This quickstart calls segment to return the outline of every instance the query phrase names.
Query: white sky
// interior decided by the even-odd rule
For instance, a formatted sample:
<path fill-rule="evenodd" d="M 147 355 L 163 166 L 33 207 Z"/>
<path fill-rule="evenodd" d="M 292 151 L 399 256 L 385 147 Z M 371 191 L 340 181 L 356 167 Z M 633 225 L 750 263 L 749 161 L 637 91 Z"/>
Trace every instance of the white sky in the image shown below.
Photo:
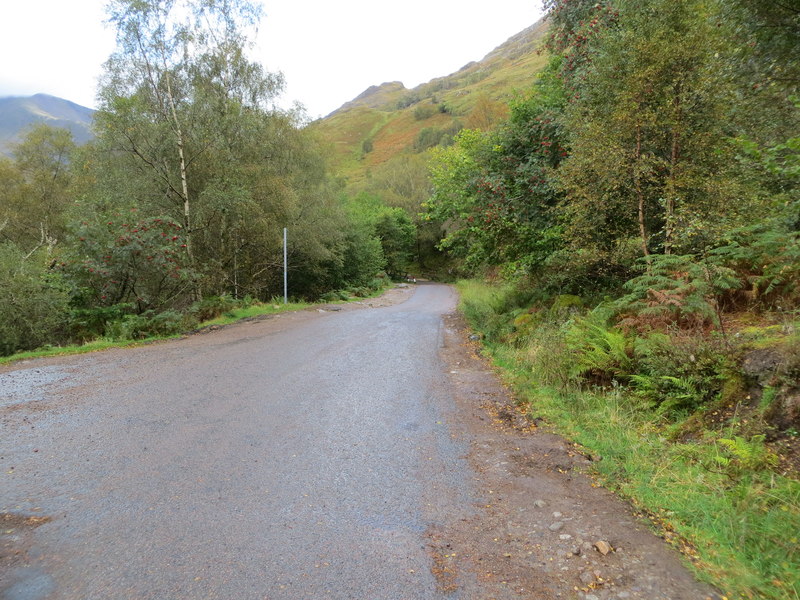
<path fill-rule="evenodd" d="M 370 87 L 388 81 L 401 81 L 409 88 L 455 71 L 470 61 L 478 60 L 513 35 L 534 23 L 541 15 L 541 0 L 404 0 L 388 2 L 377 0 L 263 0 L 265 10 L 254 58 L 271 71 L 283 71 L 288 85 L 282 104 L 303 103 L 312 119 L 329 113 Z M 104 0 L 0 0 L 0 96 L 25 96 L 40 92 L 60 97 L 94 108 L 97 81 L 102 64 L 114 48 L 114 32 L 105 25 Z"/>

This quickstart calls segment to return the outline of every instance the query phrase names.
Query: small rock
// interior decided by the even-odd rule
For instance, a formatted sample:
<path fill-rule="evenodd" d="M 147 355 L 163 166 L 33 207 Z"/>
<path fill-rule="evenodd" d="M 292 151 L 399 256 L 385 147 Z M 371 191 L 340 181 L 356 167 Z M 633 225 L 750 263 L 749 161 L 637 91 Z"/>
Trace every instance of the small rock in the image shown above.
<path fill-rule="evenodd" d="M 537 500 L 533 503 L 536 508 L 543 508 L 546 506 L 546 502 L 543 500 Z"/>
<path fill-rule="evenodd" d="M 602 555 L 606 555 L 613 550 L 612 546 L 607 542 L 602 540 L 601 541 L 595 542 L 594 546 Z"/>
<path fill-rule="evenodd" d="M 569 540 L 573 537 L 571 535 L 567 534 L 562 534 L 558 537 L 562 540 Z"/>
<path fill-rule="evenodd" d="M 554 512 L 553 515 L 553 517 L 557 519 L 562 517 L 562 513 L 560 512 Z"/>
<path fill-rule="evenodd" d="M 477 334 L 472 334 L 469 336 L 469 340 L 474 341 L 479 341 L 481 338 L 481 336 Z"/>
<path fill-rule="evenodd" d="M 586 571 L 582 571 L 579 576 L 581 583 L 587 586 L 595 583 L 596 578 L 593 573 Z"/>
<path fill-rule="evenodd" d="M 563 522 L 555 522 L 549 526 L 549 530 L 554 532 L 559 530 L 563 528 L 564 524 Z"/>

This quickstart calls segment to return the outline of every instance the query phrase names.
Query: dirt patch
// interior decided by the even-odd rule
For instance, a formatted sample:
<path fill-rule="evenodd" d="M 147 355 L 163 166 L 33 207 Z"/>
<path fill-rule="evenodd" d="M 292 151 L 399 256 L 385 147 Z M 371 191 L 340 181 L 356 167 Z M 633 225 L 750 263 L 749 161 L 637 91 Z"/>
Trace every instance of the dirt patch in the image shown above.
<path fill-rule="evenodd" d="M 662 539 L 657 537 L 626 503 L 596 484 L 583 472 L 591 462 L 576 446 L 546 430 L 545 423 L 529 421 L 517 407 L 509 391 L 502 386 L 487 361 L 479 356 L 478 342 L 470 342 L 464 320 L 456 313 L 445 317 L 444 345 L 441 351 L 456 397 L 457 412 L 452 417 L 454 435 L 466 435 L 470 445 L 469 460 L 477 474 L 481 500 L 474 516 L 428 533 L 433 572 L 443 589 L 460 589 L 463 597 L 484 600 L 522 598 L 575 598 L 585 600 L 647 599 L 652 600 L 715 599 L 721 597 L 715 590 L 696 581 L 677 553 Z"/>
<path fill-rule="evenodd" d="M 34 529 L 51 521 L 49 516 L 0 512 L 0 573 L 9 573 L 14 568 L 25 566 L 29 563 L 29 552 L 33 542 L 32 533 Z M 0 596 L 2 596 L 2 589 L 0 589 Z"/>

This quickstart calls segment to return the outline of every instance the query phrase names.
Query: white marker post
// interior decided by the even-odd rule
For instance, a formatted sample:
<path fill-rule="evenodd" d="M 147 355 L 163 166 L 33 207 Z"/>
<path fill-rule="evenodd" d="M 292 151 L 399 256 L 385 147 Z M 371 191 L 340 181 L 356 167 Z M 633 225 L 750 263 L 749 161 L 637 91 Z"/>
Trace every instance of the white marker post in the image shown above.
<path fill-rule="evenodd" d="M 288 304 L 288 280 L 287 241 L 287 228 L 283 228 L 283 244 L 284 278 L 284 304 Z"/>

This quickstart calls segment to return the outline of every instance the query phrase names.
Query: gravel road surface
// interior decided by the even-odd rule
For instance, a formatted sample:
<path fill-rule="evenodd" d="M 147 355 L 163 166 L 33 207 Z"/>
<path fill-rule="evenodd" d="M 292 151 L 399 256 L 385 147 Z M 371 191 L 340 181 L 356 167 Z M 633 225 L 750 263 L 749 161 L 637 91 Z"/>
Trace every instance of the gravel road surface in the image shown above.
<path fill-rule="evenodd" d="M 0 369 L 0 597 L 4 600 L 362 599 L 617 598 L 704 598 L 712 595 L 692 579 L 669 549 L 635 522 L 623 504 L 581 482 L 583 494 L 600 494 L 598 504 L 582 496 L 586 516 L 601 507 L 614 535 L 644 549 L 607 558 L 587 546 L 570 564 L 560 548 L 574 515 L 557 503 L 571 494 L 537 477 L 533 445 L 522 459 L 525 431 L 499 428 L 481 403 L 501 394 L 494 378 L 461 346 L 464 332 L 448 324 L 457 299 L 449 286 L 422 285 L 393 292 L 395 300 L 291 313 L 158 344 L 73 357 L 22 362 Z M 532 506 L 537 494 L 558 509 L 563 531 L 547 533 L 554 517 Z M 538 438 L 557 449 L 565 447 L 562 439 Z M 519 527 L 513 545 L 507 538 L 511 527 Z"/>

